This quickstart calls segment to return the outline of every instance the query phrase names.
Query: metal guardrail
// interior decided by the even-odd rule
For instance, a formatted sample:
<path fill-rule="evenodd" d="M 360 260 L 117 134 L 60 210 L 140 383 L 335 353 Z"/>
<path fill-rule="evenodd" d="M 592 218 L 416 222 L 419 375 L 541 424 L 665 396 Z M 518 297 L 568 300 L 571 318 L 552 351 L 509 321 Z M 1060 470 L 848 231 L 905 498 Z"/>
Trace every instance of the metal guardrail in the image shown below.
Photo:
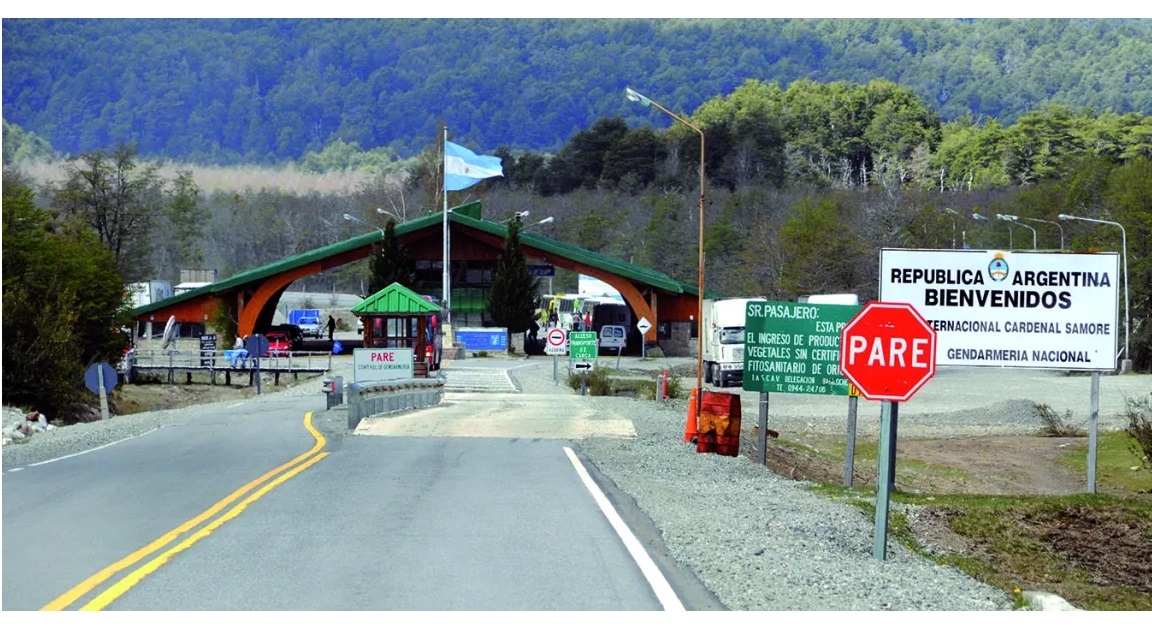
<path fill-rule="evenodd" d="M 223 351 L 202 355 L 200 351 L 176 350 L 146 350 L 130 352 L 124 359 L 120 368 L 126 383 L 132 383 L 140 373 L 155 374 L 167 373 L 167 383 L 174 384 L 176 372 L 187 374 L 186 383 L 191 385 L 193 373 L 208 373 L 211 385 L 215 385 L 219 374 L 224 374 L 224 385 L 231 385 L 231 374 L 247 374 L 250 386 L 255 384 L 259 390 L 255 359 L 251 357 L 237 357 L 233 350 Z M 283 355 L 261 357 L 259 364 L 260 377 L 267 373 L 273 374 L 274 384 L 278 385 L 281 373 L 291 373 L 295 379 L 300 373 L 319 374 L 330 372 L 332 367 L 331 354 L 326 352 L 287 352 Z"/>
<path fill-rule="evenodd" d="M 445 378 L 443 373 L 433 377 L 366 383 L 353 382 L 348 384 L 346 394 L 348 398 L 348 423 L 350 431 L 355 428 L 362 418 L 373 415 L 434 406 L 440 403 L 444 393 Z"/>
<path fill-rule="evenodd" d="M 255 358 L 250 356 L 239 357 L 220 351 L 208 356 L 203 355 L 198 351 L 162 350 L 131 351 L 126 358 L 125 368 L 134 368 L 144 370 L 165 370 L 171 368 L 183 371 L 188 370 L 249 370 L 255 367 Z M 326 372 L 331 370 L 331 352 L 287 352 L 282 355 L 261 356 L 259 364 L 261 371 L 300 372 Z"/>

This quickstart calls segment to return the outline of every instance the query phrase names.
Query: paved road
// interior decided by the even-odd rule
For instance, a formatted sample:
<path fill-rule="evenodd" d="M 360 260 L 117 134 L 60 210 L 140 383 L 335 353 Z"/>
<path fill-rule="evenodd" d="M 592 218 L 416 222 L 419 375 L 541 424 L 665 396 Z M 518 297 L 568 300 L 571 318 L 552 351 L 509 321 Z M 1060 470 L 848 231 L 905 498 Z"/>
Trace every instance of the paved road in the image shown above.
<path fill-rule="evenodd" d="M 259 610 L 656 610 L 679 605 L 681 596 L 707 604 L 712 596 L 660 555 L 658 536 L 644 517 L 598 475 L 581 476 L 584 465 L 563 440 L 530 437 L 512 428 L 495 437 L 383 435 L 326 436 L 305 426 L 306 413 L 319 407 L 319 397 L 235 404 L 100 450 L 3 475 L 3 609 L 37 609 L 53 603 L 63 609 L 156 610 L 164 609 Z M 466 421 L 479 407 L 462 402 L 452 415 Z M 625 523 L 602 509 L 600 500 L 616 502 Z M 467 393 L 459 397 L 497 398 L 499 394 Z"/>

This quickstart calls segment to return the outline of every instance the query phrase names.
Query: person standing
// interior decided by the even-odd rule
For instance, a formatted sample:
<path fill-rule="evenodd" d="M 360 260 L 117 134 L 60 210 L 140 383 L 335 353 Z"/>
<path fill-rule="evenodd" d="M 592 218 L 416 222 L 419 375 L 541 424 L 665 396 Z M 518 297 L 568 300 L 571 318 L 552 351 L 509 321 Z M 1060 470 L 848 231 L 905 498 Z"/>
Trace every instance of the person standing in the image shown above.
<path fill-rule="evenodd" d="M 336 326 L 336 322 L 333 316 L 330 315 L 327 323 L 327 327 L 329 336 L 329 341 L 334 340 L 334 333 Z"/>
<path fill-rule="evenodd" d="M 584 331 L 591 331 L 591 318 L 590 311 L 586 310 L 583 317 L 584 327 Z"/>

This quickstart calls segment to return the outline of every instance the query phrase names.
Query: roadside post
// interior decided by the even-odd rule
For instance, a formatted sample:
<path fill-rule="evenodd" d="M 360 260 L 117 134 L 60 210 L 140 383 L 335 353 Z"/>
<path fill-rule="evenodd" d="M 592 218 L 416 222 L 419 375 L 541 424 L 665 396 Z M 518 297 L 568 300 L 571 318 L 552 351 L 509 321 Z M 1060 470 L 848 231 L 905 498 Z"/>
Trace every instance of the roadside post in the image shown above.
<path fill-rule="evenodd" d="M 762 466 L 766 463 L 768 396 L 770 392 L 783 393 L 829 395 L 849 395 L 849 384 L 840 371 L 838 364 L 841 340 L 840 331 L 861 309 L 856 305 L 798 303 L 767 301 L 751 301 L 746 306 L 743 390 L 760 393 L 758 460 Z"/>
<path fill-rule="evenodd" d="M 907 401 L 934 375 L 936 362 L 936 332 L 911 304 L 875 302 L 870 302 L 842 331 L 839 360 L 840 371 L 868 400 L 881 400 L 881 426 L 878 456 L 874 557 L 879 560 L 886 560 L 890 492 L 894 489 L 894 460 L 896 452 L 896 436 L 899 402 Z"/>
<path fill-rule="evenodd" d="M 85 373 L 85 384 L 88 389 L 99 396 L 102 420 L 108 420 L 110 417 L 107 397 L 107 393 L 117 386 L 117 378 L 116 373 L 112 366 L 105 362 L 97 362 L 89 366 Z"/>
<path fill-rule="evenodd" d="M 254 377 L 257 394 L 261 395 L 261 383 L 260 360 L 261 356 L 266 355 L 269 348 L 269 344 L 266 335 L 257 333 L 249 337 L 246 342 L 246 348 L 250 356 L 255 358 L 254 367 Z"/>
<path fill-rule="evenodd" d="M 558 356 L 564 354 L 568 339 L 567 333 L 562 328 L 552 328 L 547 331 L 546 335 L 545 354 L 553 356 L 553 365 L 554 385 L 558 385 Z"/>
<path fill-rule="evenodd" d="M 645 317 L 641 317 L 636 326 L 641 335 L 642 353 L 642 359 L 646 359 L 646 333 L 651 329 L 651 323 Z"/>
<path fill-rule="evenodd" d="M 1087 460 L 1087 493 L 1096 494 L 1096 484 L 1098 428 L 1100 371 L 1093 371 L 1091 378 L 1091 385 L 1089 417 L 1089 448 Z"/>
<path fill-rule="evenodd" d="M 844 486 L 849 487 L 853 486 L 854 470 L 854 459 L 856 436 L 858 398 L 860 394 L 859 390 L 853 385 L 849 383 L 849 405 L 847 422 L 846 441 L 846 450 L 844 480 Z"/>

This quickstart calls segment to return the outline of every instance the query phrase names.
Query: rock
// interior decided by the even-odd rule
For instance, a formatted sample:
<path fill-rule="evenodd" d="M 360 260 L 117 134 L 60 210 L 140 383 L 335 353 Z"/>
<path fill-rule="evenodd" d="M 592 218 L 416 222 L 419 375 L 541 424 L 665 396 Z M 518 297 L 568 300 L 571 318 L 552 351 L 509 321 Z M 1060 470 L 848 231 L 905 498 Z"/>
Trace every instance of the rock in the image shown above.
<path fill-rule="evenodd" d="M 13 440 L 23 439 L 26 436 L 18 429 L 12 431 L 10 435 Z"/>
<path fill-rule="evenodd" d="M 1033 609 L 1040 611 L 1080 611 L 1080 607 L 1079 609 L 1058 595 L 1050 593 L 1037 591 L 1026 591 L 1022 593 L 1023 597 Z"/>

